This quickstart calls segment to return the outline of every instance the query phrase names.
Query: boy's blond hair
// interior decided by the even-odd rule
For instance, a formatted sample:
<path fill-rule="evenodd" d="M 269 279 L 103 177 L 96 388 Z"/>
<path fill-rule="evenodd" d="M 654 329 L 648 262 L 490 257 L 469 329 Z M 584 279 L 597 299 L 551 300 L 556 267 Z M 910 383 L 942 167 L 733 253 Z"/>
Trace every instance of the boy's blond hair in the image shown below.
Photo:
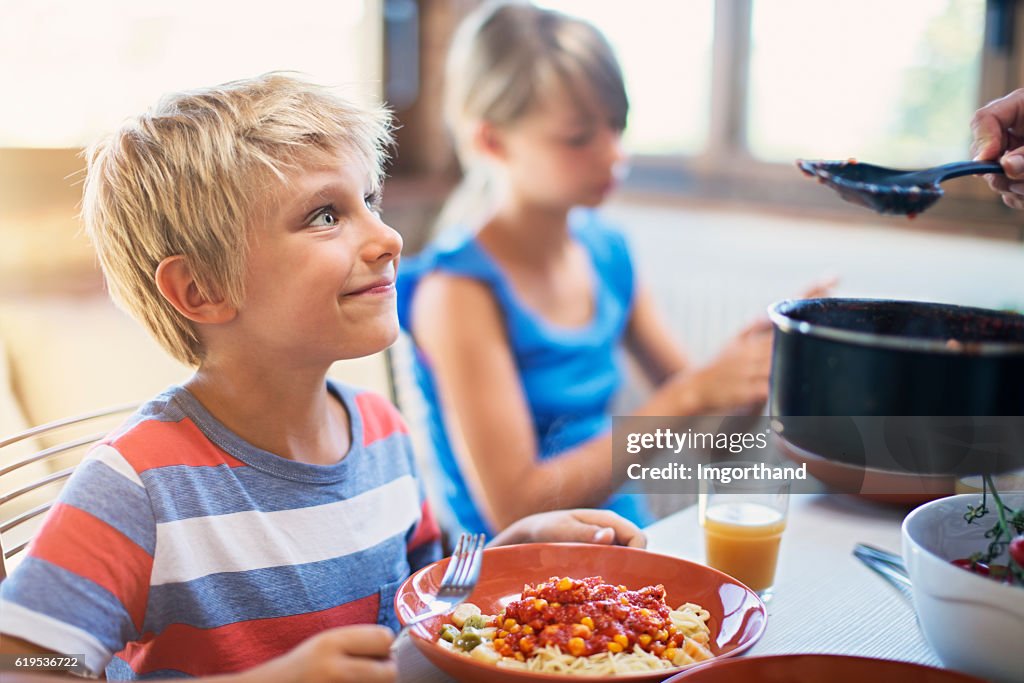
<path fill-rule="evenodd" d="M 343 156 L 366 163 L 378 190 L 391 133 L 390 115 L 382 108 L 364 107 L 339 99 L 327 90 L 290 75 L 275 73 L 166 96 L 153 109 L 128 121 L 86 152 L 87 166 L 82 212 L 86 230 L 95 245 L 111 296 L 117 304 L 141 321 L 175 358 L 195 367 L 205 353 L 192 323 L 175 310 L 159 292 L 154 278 L 158 264 L 169 255 L 184 255 L 202 295 L 240 305 L 250 225 L 270 208 L 264 199 L 286 181 L 288 173 L 306 163 Z"/>

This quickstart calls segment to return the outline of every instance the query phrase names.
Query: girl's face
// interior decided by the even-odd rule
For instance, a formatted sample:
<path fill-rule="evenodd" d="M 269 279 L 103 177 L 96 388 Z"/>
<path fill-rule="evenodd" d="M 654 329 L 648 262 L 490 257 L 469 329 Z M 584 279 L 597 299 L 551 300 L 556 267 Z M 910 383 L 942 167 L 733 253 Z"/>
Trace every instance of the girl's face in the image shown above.
<path fill-rule="evenodd" d="M 565 89 L 559 89 L 550 97 L 545 99 L 514 124 L 492 130 L 491 154 L 505 174 L 510 194 L 514 200 L 551 209 L 566 209 L 575 206 L 595 206 L 601 203 L 614 188 L 624 157 L 621 141 L 622 132 L 596 102 L 574 99 Z"/>

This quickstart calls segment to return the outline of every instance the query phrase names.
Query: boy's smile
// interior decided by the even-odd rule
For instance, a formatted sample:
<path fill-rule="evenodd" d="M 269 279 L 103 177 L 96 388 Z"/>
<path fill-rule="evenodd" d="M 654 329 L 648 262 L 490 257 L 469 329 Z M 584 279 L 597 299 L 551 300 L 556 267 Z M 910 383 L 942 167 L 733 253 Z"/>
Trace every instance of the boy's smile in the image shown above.
<path fill-rule="evenodd" d="M 403 239 L 382 221 L 377 212 L 378 194 L 365 163 L 341 159 L 331 165 L 311 164 L 291 174 L 266 200 L 265 220 L 253 226 L 249 246 L 244 298 L 233 324 L 245 332 L 232 336 L 243 344 L 251 337 L 251 350 L 257 354 L 269 353 L 277 361 L 328 364 L 335 360 L 372 354 L 390 345 L 398 334 L 394 284 Z"/>

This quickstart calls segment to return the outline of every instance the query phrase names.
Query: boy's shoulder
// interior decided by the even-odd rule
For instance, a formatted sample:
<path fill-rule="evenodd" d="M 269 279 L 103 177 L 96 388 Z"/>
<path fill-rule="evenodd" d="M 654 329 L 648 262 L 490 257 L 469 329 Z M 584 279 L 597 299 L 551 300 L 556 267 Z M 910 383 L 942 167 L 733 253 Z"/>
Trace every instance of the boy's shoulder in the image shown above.
<path fill-rule="evenodd" d="M 359 414 L 359 421 L 362 426 L 362 444 L 366 446 L 397 435 L 409 435 L 409 429 L 398 408 L 387 398 L 374 391 L 357 386 L 341 383 L 335 380 L 329 380 L 332 387 L 345 403 L 353 405 Z"/>
<path fill-rule="evenodd" d="M 205 466 L 223 464 L 238 466 L 242 464 L 212 442 L 182 399 L 187 392 L 183 387 L 173 386 L 141 405 L 137 411 L 104 439 L 103 444 L 112 448 L 138 475 L 150 469 L 171 466 Z"/>

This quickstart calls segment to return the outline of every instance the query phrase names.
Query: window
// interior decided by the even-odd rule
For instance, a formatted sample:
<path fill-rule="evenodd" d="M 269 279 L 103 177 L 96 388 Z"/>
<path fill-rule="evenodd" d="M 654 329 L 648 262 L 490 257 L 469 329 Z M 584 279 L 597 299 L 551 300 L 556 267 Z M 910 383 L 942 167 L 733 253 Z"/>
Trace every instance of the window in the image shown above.
<path fill-rule="evenodd" d="M 622 61 L 633 108 L 625 145 L 634 155 L 633 186 L 712 198 L 746 198 L 754 202 L 846 210 L 809 183 L 794 183 L 794 158 L 856 159 L 891 166 L 914 169 L 968 158 L 969 120 L 976 107 L 1019 86 L 1024 60 L 1013 39 L 1022 37 L 1024 21 L 1013 0 L 866 0 L 853 3 L 797 0 L 536 0 L 538 4 L 587 18 L 605 32 Z M 928 217 L 971 218 L 1003 224 L 1020 221 L 974 179 L 946 186 L 948 199 L 928 213 Z"/>
<path fill-rule="evenodd" d="M 752 156 L 771 162 L 788 162 L 797 157 L 828 158 L 832 159 L 853 157 L 895 167 L 922 167 L 965 158 L 970 139 L 967 123 L 978 104 L 985 11 L 985 0 L 861 0 L 855 3 L 823 3 L 817 0 L 754 0 L 751 20 L 749 86 L 746 134 Z"/>
<path fill-rule="evenodd" d="M 714 0 L 644 0 L 628 3 L 596 0 L 548 0 L 536 4 L 588 19 L 602 30 L 616 49 L 630 96 L 631 110 L 624 143 L 634 154 L 689 155 L 698 153 L 706 146 L 708 127 L 714 9 Z M 672 46 L 671 58 L 666 60 L 666 46 Z"/>
<path fill-rule="evenodd" d="M 323 85 L 356 84 L 352 97 L 380 95 L 380 0 L 291 0 L 287 3 L 241 5 L 197 0 L 158 2 L 131 0 L 43 0 L 6 3 L 0 29 L 0 90 L 4 95 L 4 105 L 0 110 L 0 147 L 79 147 L 116 126 L 123 117 L 146 108 L 166 91 L 209 85 L 276 70 L 294 70 Z"/>

